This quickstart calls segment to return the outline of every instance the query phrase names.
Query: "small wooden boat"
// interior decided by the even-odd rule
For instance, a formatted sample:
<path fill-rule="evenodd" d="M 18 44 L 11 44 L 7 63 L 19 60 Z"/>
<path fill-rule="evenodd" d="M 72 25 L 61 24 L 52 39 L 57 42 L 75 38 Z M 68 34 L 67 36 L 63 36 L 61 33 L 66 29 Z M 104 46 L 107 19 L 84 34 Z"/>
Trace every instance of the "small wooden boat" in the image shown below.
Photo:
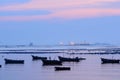
<path fill-rule="evenodd" d="M 0 65 L 0 69 L 2 66 L 3 65 Z"/>
<path fill-rule="evenodd" d="M 55 71 L 67 70 L 71 70 L 71 68 L 69 67 L 54 67 L 55 69 Z"/>
<path fill-rule="evenodd" d="M 62 65 L 62 62 L 58 60 L 42 60 L 44 66 L 45 65 Z"/>
<path fill-rule="evenodd" d="M 75 58 L 67 58 L 67 57 L 61 57 L 61 56 L 58 56 L 59 60 L 63 62 L 79 62 L 80 60 L 83 60 L 83 58 L 78 58 L 78 57 L 75 57 Z M 84 59 L 85 59 L 85 58 Z"/>
<path fill-rule="evenodd" d="M 101 58 L 101 60 L 103 64 L 106 63 L 119 63 L 120 61 L 119 59 L 109 59 Z"/>
<path fill-rule="evenodd" d="M 24 64 L 24 60 L 19 60 L 7 59 L 3 59 L 5 60 L 5 64 Z"/>
<path fill-rule="evenodd" d="M 47 58 L 48 57 L 44 57 L 36 56 L 32 55 L 32 59 L 35 60 L 46 60 Z"/>
<path fill-rule="evenodd" d="M 84 58 L 80 57 L 79 60 L 86 60 L 86 58 Z"/>

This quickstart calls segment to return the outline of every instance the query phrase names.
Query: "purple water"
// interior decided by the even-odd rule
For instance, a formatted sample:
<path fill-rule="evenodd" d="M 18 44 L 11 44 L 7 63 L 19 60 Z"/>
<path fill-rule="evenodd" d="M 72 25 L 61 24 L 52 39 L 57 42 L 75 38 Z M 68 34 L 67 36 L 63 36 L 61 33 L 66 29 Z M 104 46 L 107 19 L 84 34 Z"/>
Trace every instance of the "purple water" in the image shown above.
<path fill-rule="evenodd" d="M 0 68 L 0 80 L 119 80 L 120 78 L 120 64 L 101 64 L 101 63 L 100 57 L 108 58 L 112 58 L 120 59 L 120 55 L 119 54 L 113 55 L 78 55 L 74 55 L 74 57 L 76 56 L 80 57 L 84 57 L 87 59 L 79 62 L 80 63 L 67 62 L 63 63 L 63 66 L 67 66 L 71 67 L 71 71 L 56 71 L 54 70 L 54 66 L 42 66 L 42 62 L 40 60 L 36 61 L 32 61 L 32 59 L 31 54 L 0 54 L 0 63 L 2 66 L 2 68 Z M 25 60 L 25 64 L 7 64 L 7 66 L 4 62 L 4 58 L 17 59 L 23 59 Z M 33 55 L 52 57 L 52 59 L 58 59 L 57 56 L 61 55 L 63 56 L 63 54 L 58 53 L 56 54 L 35 54 Z M 64 54 L 64 56 L 70 57 L 70 55 L 66 54 Z"/>

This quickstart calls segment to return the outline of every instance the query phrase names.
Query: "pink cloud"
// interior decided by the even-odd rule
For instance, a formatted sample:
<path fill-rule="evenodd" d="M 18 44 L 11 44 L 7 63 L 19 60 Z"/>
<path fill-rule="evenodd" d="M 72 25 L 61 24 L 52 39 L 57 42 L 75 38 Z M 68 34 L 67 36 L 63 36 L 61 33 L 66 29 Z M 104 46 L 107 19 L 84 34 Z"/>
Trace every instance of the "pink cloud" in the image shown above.
<path fill-rule="evenodd" d="M 78 19 L 85 18 L 96 17 L 105 16 L 109 16 L 120 15 L 120 9 L 104 9 L 100 8 L 98 9 L 94 8 L 90 8 L 88 9 L 74 9 L 70 10 L 72 9 L 68 10 L 63 10 L 51 13 L 52 14 L 43 15 L 35 16 L 37 15 L 31 16 L 8 16 L 2 17 L 4 16 L 0 17 L 1 22 L 2 21 L 25 21 L 28 20 L 26 21 L 31 20 L 47 20 L 56 18 L 65 20 L 68 19 Z"/>
<path fill-rule="evenodd" d="M 7 6 L 2 6 L 0 7 L 0 11 L 7 10 L 29 10 L 34 9 L 38 9 L 42 10 L 40 9 L 51 10 L 56 10 L 69 8 L 69 9 L 73 8 L 77 8 L 82 6 L 97 5 L 102 6 L 101 2 L 102 3 L 113 2 L 119 2 L 119 0 L 73 0 L 75 1 L 71 0 L 30 0 L 29 2 L 20 4 L 9 5 Z"/>
<path fill-rule="evenodd" d="M 70 19 L 77 18 L 85 18 L 92 17 L 105 16 L 109 16 L 120 15 L 120 9 L 100 9 L 102 8 L 96 9 L 97 8 L 93 8 L 89 9 L 79 9 L 67 10 L 61 11 L 54 14 L 53 15 L 57 17 L 58 15 L 60 19 L 61 17 L 64 18 Z"/>
<path fill-rule="evenodd" d="M 46 20 L 55 18 L 64 19 L 70 19 L 85 18 L 96 17 L 103 16 L 107 16 L 120 15 L 120 9 L 102 8 L 79 8 L 83 6 L 95 5 L 102 7 L 103 4 L 101 3 L 115 2 L 119 2 L 119 0 L 73 0 L 75 1 L 71 0 L 30 0 L 30 1 L 26 3 L 10 5 L 4 6 L 0 6 L 0 11 L 15 11 L 22 10 L 20 11 L 25 10 L 36 10 L 34 9 L 41 10 L 46 10 L 52 12 L 51 14 L 40 15 L 28 16 L 0 16 L 0 20 L 5 21 L 11 21 L 11 20 L 15 21 L 18 20 L 16 21 L 37 20 Z"/>

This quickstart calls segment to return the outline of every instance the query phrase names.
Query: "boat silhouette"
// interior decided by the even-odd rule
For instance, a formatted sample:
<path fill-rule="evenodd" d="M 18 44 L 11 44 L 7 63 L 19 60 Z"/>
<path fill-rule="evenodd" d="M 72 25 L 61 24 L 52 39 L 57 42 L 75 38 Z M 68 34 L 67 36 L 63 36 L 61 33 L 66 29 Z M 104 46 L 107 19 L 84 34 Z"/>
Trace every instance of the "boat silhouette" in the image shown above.
<path fill-rule="evenodd" d="M 0 65 L 0 69 L 2 66 L 3 65 Z"/>
<path fill-rule="evenodd" d="M 69 67 L 54 67 L 55 69 L 55 71 L 67 70 L 71 70 L 71 68 Z"/>
<path fill-rule="evenodd" d="M 24 60 L 19 60 L 7 59 L 5 57 L 4 61 L 5 59 L 5 64 L 24 64 Z"/>
<path fill-rule="evenodd" d="M 77 57 L 73 58 L 64 57 L 58 56 L 58 59 L 63 62 L 79 62 L 81 60 L 85 60 L 85 58 L 81 58 Z"/>
<path fill-rule="evenodd" d="M 31 55 L 32 56 L 32 60 L 46 60 L 47 58 L 48 57 L 43 57 Z"/>
<path fill-rule="evenodd" d="M 103 64 L 106 63 L 119 63 L 120 61 L 119 59 L 111 59 L 101 58 L 101 60 Z"/>
<path fill-rule="evenodd" d="M 45 65 L 62 65 L 62 62 L 58 60 L 42 60 L 44 66 Z"/>

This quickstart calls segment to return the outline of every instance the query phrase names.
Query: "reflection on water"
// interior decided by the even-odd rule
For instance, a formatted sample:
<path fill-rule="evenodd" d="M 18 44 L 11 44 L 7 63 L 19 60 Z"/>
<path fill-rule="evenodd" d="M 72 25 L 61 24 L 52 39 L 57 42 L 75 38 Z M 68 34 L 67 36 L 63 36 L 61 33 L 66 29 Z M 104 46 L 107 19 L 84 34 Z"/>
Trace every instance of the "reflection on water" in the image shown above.
<path fill-rule="evenodd" d="M 100 58 L 102 57 L 107 58 L 112 58 L 114 55 L 114 58 L 119 59 L 120 59 L 120 55 L 119 54 L 113 55 L 77 55 L 77 54 L 73 56 L 84 57 L 86 58 L 86 60 L 81 61 L 77 63 L 69 62 L 65 62 L 64 61 L 63 66 L 69 66 L 71 67 L 71 71 L 56 71 L 54 70 L 54 66 L 42 66 L 42 62 L 40 60 L 34 61 L 32 61 L 32 59 L 31 54 L 0 54 L 0 63 L 2 66 L 2 68 L 0 68 L 0 80 L 119 80 L 120 78 L 120 64 L 101 64 Z M 25 64 L 5 64 L 4 62 L 4 58 L 17 59 L 23 59 L 25 60 Z M 56 57 L 60 55 L 63 56 L 64 55 L 63 54 L 36 54 L 34 55 L 43 56 L 52 57 L 52 59 L 59 59 Z M 64 54 L 65 57 L 66 56 L 70 57 L 70 55 L 66 54 L 66 55 Z"/>

